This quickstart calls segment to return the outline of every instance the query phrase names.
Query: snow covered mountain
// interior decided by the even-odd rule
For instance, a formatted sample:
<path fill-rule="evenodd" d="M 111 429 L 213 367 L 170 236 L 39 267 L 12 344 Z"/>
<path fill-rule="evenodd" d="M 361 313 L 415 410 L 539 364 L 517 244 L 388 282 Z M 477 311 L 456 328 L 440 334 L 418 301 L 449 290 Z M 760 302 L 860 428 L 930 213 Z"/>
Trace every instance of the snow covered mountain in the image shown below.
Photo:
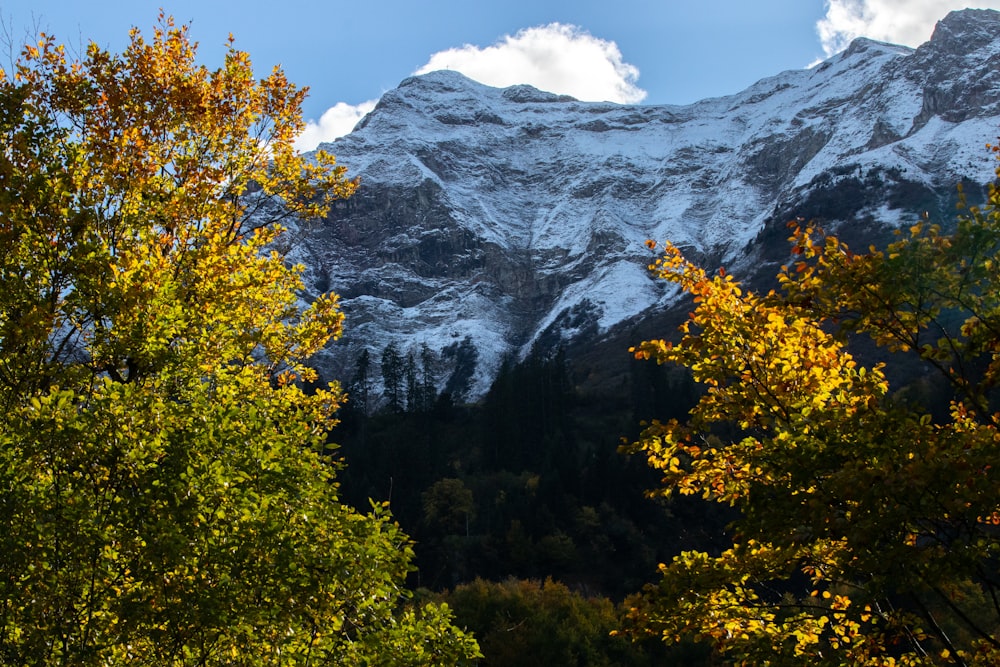
<path fill-rule="evenodd" d="M 363 347 L 377 360 L 388 342 L 417 355 L 423 344 L 443 360 L 438 383 L 443 384 L 460 346 L 472 344 L 478 354 L 470 397 L 486 390 L 502 360 L 564 343 L 580 346 L 624 330 L 678 302 L 675 290 L 647 275 L 652 256 L 643 241 L 669 239 L 710 268 L 723 264 L 748 281 L 770 273 L 787 253 L 785 221 L 796 217 L 817 218 L 857 239 L 876 238 L 889 227 L 915 221 L 924 210 L 949 221 L 957 182 L 985 183 L 992 180 L 995 163 L 983 148 L 1000 133 L 1000 12 L 964 9 L 939 21 L 931 40 L 916 50 L 859 38 L 846 51 L 809 70 L 788 71 L 763 80 L 740 93 L 683 106 L 636 106 L 584 102 L 522 86 L 496 90 L 447 70 L 407 79 L 387 94 L 350 135 L 324 146 L 363 183 L 356 197 L 339 204 L 326 220 L 299 230 L 292 256 L 306 265 L 309 289 L 339 292 L 347 318 L 345 336 L 317 361 L 325 376 L 347 379 Z"/>

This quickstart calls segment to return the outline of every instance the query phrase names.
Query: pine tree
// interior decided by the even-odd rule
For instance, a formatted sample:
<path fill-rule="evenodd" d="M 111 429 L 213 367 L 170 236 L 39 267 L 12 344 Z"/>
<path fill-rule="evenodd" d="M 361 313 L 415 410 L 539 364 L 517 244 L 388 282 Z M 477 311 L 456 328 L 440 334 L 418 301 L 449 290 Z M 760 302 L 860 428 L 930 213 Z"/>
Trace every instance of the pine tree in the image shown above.
<path fill-rule="evenodd" d="M 388 408 L 391 412 L 398 413 L 403 412 L 404 404 L 404 392 L 405 370 L 402 357 L 395 343 L 390 342 L 383 351 L 381 359 L 381 364 L 383 383 L 383 396 L 387 403 Z"/>

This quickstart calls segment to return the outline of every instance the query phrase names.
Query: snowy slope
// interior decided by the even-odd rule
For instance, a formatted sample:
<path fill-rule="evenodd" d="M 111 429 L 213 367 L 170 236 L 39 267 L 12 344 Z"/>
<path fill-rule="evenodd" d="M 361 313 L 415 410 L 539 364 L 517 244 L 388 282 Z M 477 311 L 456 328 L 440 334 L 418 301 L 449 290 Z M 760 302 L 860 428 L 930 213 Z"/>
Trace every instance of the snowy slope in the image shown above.
<path fill-rule="evenodd" d="M 751 273 L 761 257 L 760 242 L 768 228 L 795 216 L 827 218 L 831 223 L 852 225 L 897 224 L 914 219 L 929 201 L 946 202 L 961 179 L 983 184 L 992 179 L 994 164 L 982 147 L 1000 132 L 1000 13 L 984 10 L 955 11 L 938 24 L 932 40 L 917 50 L 860 39 L 844 52 L 810 70 L 783 72 L 736 94 L 683 106 L 632 106 L 582 102 L 523 86 L 491 89 L 447 70 L 407 79 L 384 97 L 351 134 L 325 147 L 363 181 L 359 193 L 320 224 L 302 227 L 293 255 L 307 265 L 310 289 L 340 292 L 348 319 L 345 337 L 317 361 L 327 376 L 345 378 L 363 346 L 376 357 L 391 339 L 406 353 L 426 344 L 435 353 L 469 336 L 480 354 L 472 397 L 485 391 L 503 357 L 524 355 L 533 347 L 599 336 L 621 323 L 670 306 L 678 294 L 648 277 L 646 239 L 669 239 L 703 262 Z M 449 372 L 444 358 L 440 380 Z"/>

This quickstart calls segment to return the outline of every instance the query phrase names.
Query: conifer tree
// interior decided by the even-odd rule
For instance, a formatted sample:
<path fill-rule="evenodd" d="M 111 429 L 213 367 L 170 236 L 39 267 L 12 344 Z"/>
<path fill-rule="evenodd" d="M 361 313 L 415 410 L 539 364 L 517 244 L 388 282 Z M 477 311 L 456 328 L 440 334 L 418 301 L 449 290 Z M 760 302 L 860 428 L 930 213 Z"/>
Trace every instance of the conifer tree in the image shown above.
<path fill-rule="evenodd" d="M 394 342 L 390 342 L 383 351 L 381 361 L 381 366 L 383 382 L 383 395 L 391 412 L 398 413 L 402 412 L 404 407 L 404 393 L 405 369 L 402 356 Z"/>
<path fill-rule="evenodd" d="M 370 416 L 370 409 L 372 385 L 371 370 L 371 360 L 369 351 L 366 347 L 359 355 L 355 368 L 350 387 L 351 397 L 349 405 L 364 417 Z"/>

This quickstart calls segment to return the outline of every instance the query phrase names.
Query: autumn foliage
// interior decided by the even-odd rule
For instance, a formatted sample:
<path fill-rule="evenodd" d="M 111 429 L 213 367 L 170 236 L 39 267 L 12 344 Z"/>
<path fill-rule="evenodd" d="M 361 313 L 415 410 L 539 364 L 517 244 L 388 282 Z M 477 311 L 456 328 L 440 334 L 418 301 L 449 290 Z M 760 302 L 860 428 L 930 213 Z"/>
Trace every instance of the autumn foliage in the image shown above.
<path fill-rule="evenodd" d="M 731 546 L 719 553 L 685 552 L 661 567 L 661 582 L 648 588 L 632 612 L 632 631 L 654 633 L 671 643 L 689 635 L 708 643 L 730 663 L 745 665 L 996 665 L 1000 660 L 1000 416 L 997 391 L 1000 375 L 1000 190 L 991 186 L 986 206 L 967 208 L 950 233 L 923 220 L 887 247 L 855 254 L 834 236 L 802 223 L 792 224 L 792 260 L 779 274 L 780 289 L 761 295 L 746 291 L 728 274 L 710 275 L 684 259 L 669 243 L 651 270 L 693 296 L 695 307 L 678 341 L 650 340 L 633 349 L 637 357 L 685 366 L 706 389 L 687 422 L 650 423 L 630 451 L 643 454 L 663 476 L 662 494 L 691 494 L 739 508 L 739 518 L 730 526 Z M 893 388 L 888 363 L 918 369 L 919 383 Z M 869 338 L 883 360 L 863 365 L 851 349 Z"/>
<path fill-rule="evenodd" d="M 23 665 L 455 664 L 478 653 L 474 641 L 452 626 L 446 606 L 407 607 L 403 583 L 412 554 L 408 541 L 381 506 L 364 515 L 337 501 L 336 463 L 320 454 L 343 397 L 336 383 L 305 392 L 317 379 L 308 358 L 339 335 L 342 317 L 332 293 L 301 303 L 301 270 L 278 252 L 284 221 L 312 219 L 357 188 L 330 156 L 319 152 L 306 161 L 291 144 L 303 127 L 299 111 L 305 91 L 290 84 L 278 68 L 257 81 L 248 56 L 231 45 L 220 69 L 200 66 L 186 31 L 163 17 L 149 42 L 135 29 L 123 54 L 112 54 L 92 44 L 76 62 L 48 35 L 26 48 L 12 72 L 0 72 L 0 513 L 0 663 Z"/>

